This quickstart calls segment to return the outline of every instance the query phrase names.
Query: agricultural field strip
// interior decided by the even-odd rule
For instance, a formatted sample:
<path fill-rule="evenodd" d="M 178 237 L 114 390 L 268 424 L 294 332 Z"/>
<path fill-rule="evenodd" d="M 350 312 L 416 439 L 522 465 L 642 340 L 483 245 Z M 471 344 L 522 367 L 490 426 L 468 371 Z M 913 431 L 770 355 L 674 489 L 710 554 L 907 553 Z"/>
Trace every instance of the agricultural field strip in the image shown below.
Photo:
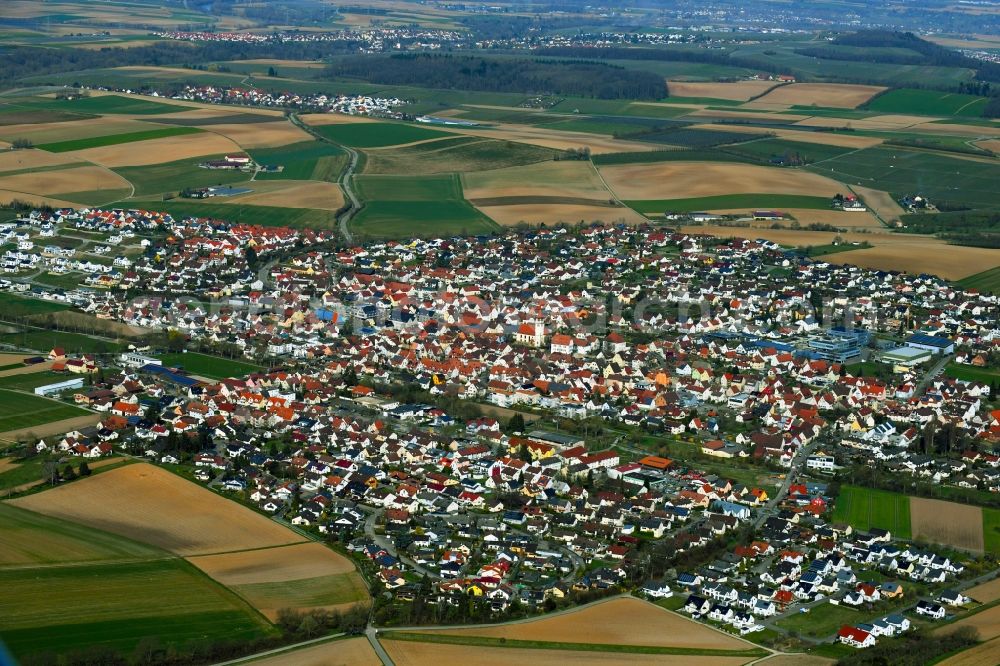
<path fill-rule="evenodd" d="M 667 655 L 759 657 L 765 656 L 769 653 L 764 648 L 749 648 L 744 650 L 705 648 L 694 648 L 659 646 L 568 642 L 512 639 L 502 637 L 492 637 L 403 631 L 383 630 L 379 633 L 380 639 L 430 643 L 477 646 L 496 648 L 512 648 L 641 654 L 662 654 Z"/>

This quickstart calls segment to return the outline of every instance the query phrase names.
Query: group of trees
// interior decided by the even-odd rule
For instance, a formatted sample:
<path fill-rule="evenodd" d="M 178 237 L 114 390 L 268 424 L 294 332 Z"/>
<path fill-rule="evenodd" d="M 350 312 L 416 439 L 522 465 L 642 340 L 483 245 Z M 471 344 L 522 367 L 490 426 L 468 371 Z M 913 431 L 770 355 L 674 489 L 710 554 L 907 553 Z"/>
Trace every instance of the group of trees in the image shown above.
<path fill-rule="evenodd" d="M 560 61 L 524 58 L 504 59 L 417 53 L 408 53 L 385 56 L 354 56 L 335 60 L 324 73 L 331 79 L 356 79 L 373 83 L 392 85 L 413 85 L 432 88 L 533 94 L 540 93 L 607 99 L 660 99 L 668 95 L 664 78 L 651 72 L 633 70 L 591 61 Z"/>

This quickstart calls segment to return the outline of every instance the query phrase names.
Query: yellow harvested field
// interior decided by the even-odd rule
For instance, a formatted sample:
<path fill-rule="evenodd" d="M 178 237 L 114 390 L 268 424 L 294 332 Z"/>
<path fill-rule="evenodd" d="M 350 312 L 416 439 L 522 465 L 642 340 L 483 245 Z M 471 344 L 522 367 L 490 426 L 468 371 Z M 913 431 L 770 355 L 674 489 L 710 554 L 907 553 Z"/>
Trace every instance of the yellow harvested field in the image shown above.
<path fill-rule="evenodd" d="M 752 80 L 733 82 L 695 82 L 673 81 L 667 80 L 670 97 L 696 97 L 722 99 L 737 101 L 746 101 L 755 96 L 763 94 L 775 86 L 775 81 Z"/>
<path fill-rule="evenodd" d="M 65 193 L 101 190 L 128 189 L 131 185 L 120 176 L 109 170 L 98 166 L 83 166 L 45 172 L 43 176 L 37 173 L 20 173 L 6 176 L 0 175 L 0 190 L 8 190 L 43 195 L 53 195 Z"/>
<path fill-rule="evenodd" d="M 851 264 L 866 268 L 936 274 L 946 279 L 955 280 L 993 268 L 1000 265 L 1000 254 L 992 249 L 950 245 L 932 236 L 909 234 L 845 232 L 840 235 L 849 242 L 869 242 L 873 248 L 847 251 L 824 256 L 823 261 L 836 264 Z M 722 237 L 743 237 L 764 238 L 780 243 L 795 246 L 830 244 L 837 233 L 800 230 L 760 228 L 745 229 L 707 225 L 693 225 L 682 228 L 687 233 L 706 234 Z"/>
<path fill-rule="evenodd" d="M 304 114 L 299 117 L 305 124 L 313 126 L 320 126 L 338 124 L 349 124 L 378 122 L 377 120 L 363 116 L 356 116 L 333 113 L 322 114 L 315 113 L 311 114 Z"/>
<path fill-rule="evenodd" d="M 288 652 L 258 660 L 252 662 L 254 666 L 381 666 L 381 661 L 375 653 L 367 638 L 361 637 L 338 640 Z"/>
<path fill-rule="evenodd" d="M 855 108 L 886 88 L 881 86 L 845 84 L 799 83 L 777 86 L 763 96 L 746 105 L 745 108 L 765 108 L 781 106 L 786 107 L 795 105 L 840 108 L 851 109 Z"/>
<path fill-rule="evenodd" d="M 611 196 L 593 165 L 588 161 L 549 161 L 527 165 L 462 174 L 463 192 L 466 199 L 474 199 L 498 197 L 543 196 L 578 197 L 606 201 Z"/>
<path fill-rule="evenodd" d="M 479 646 L 454 645 L 393 640 L 382 640 L 381 644 L 397 666 L 440 666 L 444 664 L 474 664 L 478 666 L 509 666 L 513 664 L 523 664 L 533 666 L 564 666 L 569 663 L 578 666 L 742 666 L 755 658 L 648 654 L 628 654 L 624 653 L 512 648 L 486 648 Z"/>
<path fill-rule="evenodd" d="M 910 501 L 911 527 L 913 539 L 948 545 L 956 548 L 981 554 L 984 550 L 983 521 L 982 508 L 975 506 L 911 496 Z"/>
<path fill-rule="evenodd" d="M 993 640 L 985 642 L 947 658 L 943 661 L 939 662 L 939 666 L 996 666 L 1000 652 L 1000 640 L 994 638 Z"/>
<path fill-rule="evenodd" d="M 52 360 L 47 362 L 14 368 L 0 372 L 0 377 L 5 377 L 14 375 L 29 374 L 51 370 L 53 364 Z M 20 359 L 8 362 L 9 363 L 19 362 L 23 359 L 25 355 L 22 355 Z"/>
<path fill-rule="evenodd" d="M 987 641 L 1000 637 L 1000 606 L 994 606 L 957 621 L 944 627 L 939 628 L 935 633 L 947 633 L 961 627 L 973 627 L 978 631 L 980 640 Z"/>
<path fill-rule="evenodd" d="M 356 569 L 350 560 L 319 543 L 309 542 L 280 547 L 193 557 L 188 557 L 189 561 L 210 576 L 227 586 L 295 580 L 337 574 L 352 573 Z"/>
<path fill-rule="evenodd" d="M 442 629 L 424 632 L 445 635 L 504 637 L 508 639 L 615 645 L 629 645 L 738 650 L 755 648 L 752 644 L 693 621 L 645 601 L 629 597 L 618 597 L 605 601 L 595 603 L 580 609 L 526 622 L 461 629 Z"/>
<path fill-rule="evenodd" d="M 799 170 L 778 169 L 754 165 L 701 162 L 668 162 L 662 163 L 609 166 L 600 169 L 601 174 L 617 197 L 623 200 L 647 200 L 684 198 L 744 193 L 798 194 L 821 196 L 830 196 L 846 190 L 843 185 L 826 177 Z"/>
<path fill-rule="evenodd" d="M 592 154 L 600 154 L 618 152 L 636 152 L 662 149 L 664 147 L 642 142 L 616 139 L 608 135 L 592 134 L 583 132 L 565 131 L 524 125 L 497 123 L 488 128 L 482 127 L 465 128 L 447 127 L 436 127 L 435 129 L 456 133 L 525 143 L 560 150 L 564 150 L 588 147 Z"/>
<path fill-rule="evenodd" d="M 636 225 L 648 222 L 646 218 L 627 207 L 591 206 L 580 204 L 535 203 L 498 206 L 477 206 L 479 210 L 502 226 L 514 226 L 522 222 L 535 226 L 544 223 L 548 225 L 563 223 L 574 223 L 582 221 L 587 223 L 598 222 L 609 224 L 622 223 Z"/>
<path fill-rule="evenodd" d="M 9 458 L 0 458 L 0 474 L 11 470 L 16 468 L 20 465 Z"/>
<path fill-rule="evenodd" d="M 311 208 L 325 210 L 338 210 L 344 203 L 343 192 L 336 183 L 313 181 L 289 181 L 269 181 L 281 185 L 281 188 L 267 191 L 256 191 L 263 181 L 256 181 L 247 185 L 254 188 L 255 192 L 244 195 L 216 199 L 213 203 L 286 207 L 293 208 Z"/>
<path fill-rule="evenodd" d="M 979 602 L 985 604 L 995 601 L 1000 598 L 1000 577 L 993 580 L 968 589 L 964 594 Z"/>
<path fill-rule="evenodd" d="M 303 541 L 302 537 L 245 507 L 225 499 L 200 486 L 153 465 L 141 463 L 123 467 L 44 492 L 13 500 L 20 507 L 104 530 L 153 545 L 183 556 L 190 556 L 291 544 Z"/>
<path fill-rule="evenodd" d="M 765 131 L 773 134 L 778 138 L 792 140 L 800 142 L 852 148 L 866 148 L 881 144 L 884 140 L 878 137 L 860 136 L 845 133 L 823 132 L 769 128 Z M 721 127 L 717 124 L 707 124 L 691 125 L 691 129 L 724 130 L 728 132 L 737 132 L 755 134 L 761 133 L 762 128 L 753 126 L 727 125 Z"/>
<path fill-rule="evenodd" d="M 202 129 L 224 136 L 244 148 L 267 147 L 275 147 L 312 140 L 311 135 L 289 122 L 242 123 L 207 125 Z"/>
<path fill-rule="evenodd" d="M 0 173 L 4 172 L 63 165 L 77 162 L 73 158 L 60 154 L 50 153 L 35 149 L 19 150 L 0 153 Z"/>
<path fill-rule="evenodd" d="M 242 151 L 240 146 L 231 140 L 218 134 L 206 133 L 199 133 L 93 148 L 65 153 L 71 156 L 105 166 L 112 167 L 141 166 L 171 162 L 184 159 Z"/>

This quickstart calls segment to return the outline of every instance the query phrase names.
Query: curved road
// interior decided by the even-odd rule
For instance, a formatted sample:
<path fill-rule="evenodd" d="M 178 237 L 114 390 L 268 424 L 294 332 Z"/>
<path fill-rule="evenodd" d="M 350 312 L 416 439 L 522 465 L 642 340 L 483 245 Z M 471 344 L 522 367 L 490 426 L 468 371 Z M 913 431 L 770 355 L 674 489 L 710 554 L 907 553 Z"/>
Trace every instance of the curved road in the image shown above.
<path fill-rule="evenodd" d="M 349 226 L 349 221 L 361 210 L 362 205 L 353 188 L 353 176 L 359 161 L 358 151 L 347 146 L 332 141 L 317 132 L 310 126 L 301 121 L 296 113 L 289 113 L 288 117 L 291 123 L 320 141 L 334 145 L 346 151 L 349 157 L 349 162 L 337 181 L 347 198 L 350 207 L 338 214 L 338 220 L 340 232 L 346 243 L 353 244 L 353 239 Z"/>

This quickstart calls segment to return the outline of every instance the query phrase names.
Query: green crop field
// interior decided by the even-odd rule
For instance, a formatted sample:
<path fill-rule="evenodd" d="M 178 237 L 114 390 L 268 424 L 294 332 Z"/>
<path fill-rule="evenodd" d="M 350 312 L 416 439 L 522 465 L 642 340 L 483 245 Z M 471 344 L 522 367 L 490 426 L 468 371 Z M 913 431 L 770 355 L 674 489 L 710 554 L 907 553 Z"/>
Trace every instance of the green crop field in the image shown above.
<path fill-rule="evenodd" d="M 352 222 L 352 226 L 358 234 L 382 238 L 401 238 L 411 236 L 483 234 L 496 231 L 498 227 L 463 198 L 461 182 L 457 174 L 441 174 L 426 176 L 402 176 L 368 175 L 356 177 L 355 182 L 365 206 Z"/>
<path fill-rule="evenodd" d="M 522 143 L 465 136 L 458 136 L 410 146 L 366 152 L 365 174 L 389 174 L 408 175 L 416 173 L 431 174 L 481 171 L 530 164 L 553 159 L 560 151 Z"/>
<path fill-rule="evenodd" d="M 21 297 L 8 293 L 0 293 L 0 318 L 16 318 L 27 316 L 62 311 L 70 308 L 66 305 L 37 299 Z"/>
<path fill-rule="evenodd" d="M 46 353 L 55 347 L 62 347 L 70 354 L 92 353 L 99 354 L 117 353 L 124 350 L 125 345 L 114 341 L 96 338 L 83 334 L 61 331 L 37 329 L 27 329 L 19 332 L 0 334 L 0 343 L 8 344 L 27 349 L 31 349 Z"/>
<path fill-rule="evenodd" d="M 240 377 L 261 370 L 260 366 L 247 362 L 229 359 L 196 353 L 184 353 L 164 354 L 159 357 L 165 366 L 182 368 L 190 374 L 216 379 L 223 379 L 233 377 Z"/>
<path fill-rule="evenodd" d="M 1000 553 L 1000 509 L 986 508 L 982 508 L 983 518 L 983 524 L 984 550 L 989 553 L 996 554 Z"/>
<path fill-rule="evenodd" d="M 271 226 L 327 228 L 334 224 L 334 212 L 328 210 L 249 205 L 236 203 L 226 204 L 209 203 L 193 200 L 173 199 L 165 202 L 153 201 L 138 202 L 133 200 L 120 202 L 120 206 L 141 206 L 171 214 L 175 218 L 180 219 L 188 217 L 206 217 L 230 222 Z"/>
<path fill-rule="evenodd" d="M 781 209 L 785 208 L 830 209 L 830 199 L 826 197 L 798 195 L 756 193 L 738 194 L 664 200 L 645 200 L 625 201 L 626 205 L 643 214 L 661 214 L 667 211 L 680 213 L 687 212 L 732 209 Z"/>
<path fill-rule="evenodd" d="M 352 227 L 356 233 L 378 238 L 405 238 L 415 236 L 479 235 L 498 231 L 499 227 L 466 201 L 376 201 L 366 203 L 361 211 L 352 221 Z"/>
<path fill-rule="evenodd" d="M 911 537 L 910 516 L 910 500 L 908 496 L 892 492 L 845 485 L 836 501 L 831 520 L 835 522 L 842 522 L 864 531 L 874 528 L 880 528 L 890 531 L 894 537 L 907 539 Z"/>
<path fill-rule="evenodd" d="M 38 145 L 37 148 L 56 153 L 106 146 L 123 144 L 155 139 L 201 133 L 204 130 L 194 127 L 166 127 L 143 131 L 92 137 Z"/>
<path fill-rule="evenodd" d="M 118 95 L 104 95 L 95 97 L 87 97 L 71 100 L 61 100 L 50 98 L 35 98 L 19 99 L 12 103 L 19 106 L 59 111 L 92 114 L 110 114 L 155 115 L 181 112 L 192 108 L 180 105 L 167 104 L 139 99 L 130 98 Z"/>
<path fill-rule="evenodd" d="M 45 398 L 4 389 L 0 389 L 0 432 L 4 432 L 37 426 L 56 421 L 85 415 L 90 413 L 77 407 Z"/>
<path fill-rule="evenodd" d="M 991 385 L 995 382 L 1000 382 L 1000 369 L 982 368 L 970 365 L 952 363 L 945 367 L 945 374 L 950 377 L 962 380 L 979 382 Z"/>
<path fill-rule="evenodd" d="M 922 194 L 934 202 L 955 202 L 976 208 L 988 207 L 1000 205 L 1000 191 L 995 185 L 1000 181 L 1000 163 L 994 164 L 924 151 L 908 150 L 904 148 L 875 147 L 846 154 L 806 168 L 816 173 L 834 178 L 850 185 L 859 185 L 889 192 L 895 195 Z"/>
<path fill-rule="evenodd" d="M 957 284 L 966 289 L 977 289 L 983 292 L 987 292 L 996 294 L 1000 294 L 1000 265 L 998 267 L 979 273 L 970 276 L 958 281 Z"/>
<path fill-rule="evenodd" d="M 946 93 L 938 91 L 903 88 L 887 91 L 872 100 L 864 107 L 871 110 L 888 113 L 917 114 L 948 116 L 959 116 L 976 118 L 981 117 L 988 98 L 956 93 Z"/>
<path fill-rule="evenodd" d="M 294 580 L 236 585 L 231 588 L 245 599 L 251 600 L 255 607 L 262 608 L 277 607 L 306 608 L 363 601 L 368 598 L 368 593 L 361 578 L 352 572 L 347 574 L 342 573 Z"/>
<path fill-rule="evenodd" d="M 209 579 L 183 560 L 177 558 L 129 563 L 53 566 L 40 570 L 0 570 L 0 598 L 5 611 L 0 617 L 0 636 L 16 657 L 67 652 L 89 646 L 101 646 L 129 654 L 143 638 L 157 637 L 162 644 L 178 646 L 211 637 L 233 640 L 250 640 L 272 633 L 269 625 L 234 594 Z"/>
<path fill-rule="evenodd" d="M 323 136 L 339 144 L 359 148 L 369 148 L 389 146 L 414 142 L 422 140 L 446 137 L 452 134 L 435 130 L 420 125 L 389 122 L 373 122 L 369 123 L 348 123 L 319 126 L 312 128 Z"/>
<path fill-rule="evenodd" d="M 801 161 L 812 163 L 830 159 L 850 152 L 855 149 L 843 147 L 774 138 L 768 138 L 727 146 L 723 150 L 755 158 L 765 163 L 775 157 L 784 158 L 797 155 Z"/>
<path fill-rule="evenodd" d="M 207 156 L 199 159 L 189 159 L 153 165 L 117 168 L 113 170 L 134 185 L 136 197 L 178 192 L 185 188 L 197 188 L 245 182 L 249 180 L 249 175 L 238 171 L 201 169 L 198 165 L 214 158 Z"/>
<path fill-rule="evenodd" d="M 164 552 L 132 540 L 71 522 L 43 515 L 0 502 L 0 566 L 12 566 L 44 565 L 73 562 L 119 562 L 144 559 L 158 559 L 168 556 Z"/>
<path fill-rule="evenodd" d="M 333 182 L 337 180 L 347 161 L 347 155 L 342 149 L 321 141 L 307 141 L 274 148 L 256 148 L 248 151 L 257 163 L 264 165 L 280 165 L 284 167 L 280 173 L 269 174 L 265 173 L 258 174 L 257 180 L 285 179 L 304 180 L 316 180 Z"/>

